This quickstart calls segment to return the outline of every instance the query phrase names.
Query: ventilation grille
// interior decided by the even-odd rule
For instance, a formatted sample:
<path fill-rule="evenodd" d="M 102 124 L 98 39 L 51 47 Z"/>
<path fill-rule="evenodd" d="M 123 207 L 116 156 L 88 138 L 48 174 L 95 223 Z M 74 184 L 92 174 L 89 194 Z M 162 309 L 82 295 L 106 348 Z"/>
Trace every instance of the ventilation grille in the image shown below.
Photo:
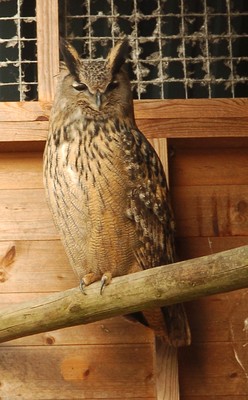
<path fill-rule="evenodd" d="M 83 56 L 89 58 L 97 58 L 106 57 L 107 49 L 115 43 L 121 35 L 128 35 L 132 47 L 132 51 L 129 67 L 130 75 L 134 90 L 134 98 L 181 98 L 248 97 L 248 0 L 234 0 L 105 0 L 87 0 L 83 1 L 63 0 L 60 3 L 60 25 L 61 35 L 69 39 Z"/>
<path fill-rule="evenodd" d="M 228 97 L 248 97 L 248 0 L 90 0 L 59 0 L 60 22 L 61 35 L 72 41 L 74 45 L 83 56 L 89 58 L 105 58 L 109 48 L 123 35 L 128 36 L 132 49 L 128 66 L 135 98 L 197 98 Z M 37 41 L 35 1 L 25 0 L 0 0 L 0 101 L 20 101 L 37 99 Z"/>
<path fill-rule="evenodd" d="M 37 99 L 37 53 L 36 46 L 37 42 L 36 35 L 36 26 L 35 1 L 21 0 L 0 0 L 0 101 L 14 101 L 33 100 Z"/>

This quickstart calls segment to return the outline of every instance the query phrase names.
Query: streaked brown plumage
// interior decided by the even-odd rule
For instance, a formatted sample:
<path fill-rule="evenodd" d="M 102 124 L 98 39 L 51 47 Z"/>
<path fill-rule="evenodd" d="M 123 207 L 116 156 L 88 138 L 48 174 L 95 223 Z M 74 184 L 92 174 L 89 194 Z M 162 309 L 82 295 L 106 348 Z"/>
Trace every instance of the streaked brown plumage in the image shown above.
<path fill-rule="evenodd" d="M 165 176 L 162 165 L 155 151 L 137 127 L 134 120 L 133 105 L 130 84 L 124 65 L 128 50 L 128 41 L 120 41 L 110 52 L 105 62 L 80 60 L 76 50 L 65 41 L 61 39 L 61 50 L 66 66 L 62 72 L 51 115 L 49 135 L 44 155 L 44 179 L 48 200 L 70 263 L 84 286 L 102 279 L 102 285 L 109 282 L 112 277 L 123 275 L 175 261 L 174 238 L 174 224 Z M 179 305 L 144 313 L 145 322 L 152 327 L 158 336 L 165 336 L 172 345 L 181 345 L 189 342 L 190 335 L 183 306 Z"/>

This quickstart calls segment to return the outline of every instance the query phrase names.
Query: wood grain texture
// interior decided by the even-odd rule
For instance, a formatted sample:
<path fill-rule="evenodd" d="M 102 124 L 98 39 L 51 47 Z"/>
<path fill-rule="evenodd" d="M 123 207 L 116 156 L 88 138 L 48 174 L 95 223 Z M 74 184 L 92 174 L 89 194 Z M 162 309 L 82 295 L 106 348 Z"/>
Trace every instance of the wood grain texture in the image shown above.
<path fill-rule="evenodd" d="M 142 398 L 155 399 L 154 386 L 154 369 L 151 361 L 153 348 L 152 344 L 131 346 L 124 344 L 123 345 L 85 346 L 35 347 L 21 347 L 17 349 L 13 347 L 0 347 L 0 356 L 1 360 L 0 369 L 1 380 L 3 383 L 0 388 L 0 397 L 15 399 L 21 396 L 24 400 L 57 399 L 118 399 L 131 399 Z"/>
<path fill-rule="evenodd" d="M 176 100 L 134 100 L 135 114 L 136 120 L 165 119 L 201 119 L 203 116 L 211 119 L 226 118 L 231 118 L 238 119 L 247 118 L 247 114 L 248 98 L 238 98 L 234 99 L 198 99 Z M 10 121 L 29 120 L 35 116 L 38 117 L 48 117 L 51 106 L 51 99 L 33 102 L 0 102 L 0 121 Z M 43 7 L 49 6 L 50 2 L 47 3 L 39 0 L 39 7 L 45 6 Z"/>
<path fill-rule="evenodd" d="M 58 45 L 59 41 L 58 5 L 58 1 L 42 0 L 37 0 L 36 4 L 37 22 L 37 48 L 38 70 L 38 95 L 40 101 L 50 101 L 53 99 L 55 90 L 56 78 L 59 72 L 59 49 Z"/>
<path fill-rule="evenodd" d="M 143 100 L 134 100 L 135 110 L 135 117 L 138 119 L 150 119 L 155 117 L 158 119 L 170 118 L 174 119 L 181 118 L 188 119 L 205 117 L 214 118 L 246 118 L 247 114 L 248 98 L 224 99 L 219 98 L 217 99 L 188 99 L 186 100 L 182 99 L 160 100 L 149 99 Z"/>
<path fill-rule="evenodd" d="M 178 376 L 178 350 L 169 346 L 165 346 L 157 337 L 156 339 L 156 360 L 157 394 L 157 400 L 163 399 L 166 400 L 179 400 L 180 394 L 179 395 L 180 390 Z"/>
<path fill-rule="evenodd" d="M 192 237 L 225 236 L 248 236 L 248 185 L 215 185 L 213 186 L 199 186 L 171 187 L 172 200 L 174 205 L 174 210 L 177 223 L 177 234 L 181 237 L 188 236 Z M 183 203 L 184 207 L 181 206 Z"/>
<path fill-rule="evenodd" d="M 42 170 L 42 157 L 41 153 L 11 152 L 13 153 L 0 153 L 0 190 L 5 189 L 7 190 L 12 189 L 43 189 Z"/>
<path fill-rule="evenodd" d="M 106 345 L 121 344 L 119 345 L 127 344 L 131 345 L 140 344 L 154 344 L 154 335 L 151 329 L 145 327 L 137 322 L 133 322 L 123 317 L 117 317 L 86 325 L 81 325 L 76 327 L 61 329 L 34 335 L 19 339 L 14 340 L 8 343 L 8 347 L 39 346 L 59 346 L 93 345 L 95 346 L 100 345 L 104 346 Z M 14 295 L 4 296 L 10 301 L 14 300 Z M 21 301 L 22 301 L 20 295 L 15 297 Z M 5 346 L 1 343 L 0 348 Z M 0 295 L 0 299 L 4 298 Z"/>
<path fill-rule="evenodd" d="M 42 189 L 20 189 L 14 190 L 0 190 L 0 216 L 1 214 L 0 224 L 1 240 L 34 240 L 57 239 L 58 235 L 56 230 L 49 210 L 46 202 L 44 190 Z"/>
<path fill-rule="evenodd" d="M 186 308 L 190 319 L 190 326 L 192 327 L 193 335 L 192 339 L 194 344 L 204 345 L 204 343 L 213 343 L 222 342 L 220 343 L 232 342 L 243 343 L 243 356 L 247 353 L 246 347 L 247 339 L 247 330 L 245 327 L 247 316 L 248 293 L 248 289 L 244 289 L 236 291 L 212 296 L 204 298 L 186 304 Z M 204 364 L 206 360 L 202 360 Z"/>
<path fill-rule="evenodd" d="M 0 102 L 0 122 L 29 122 L 48 121 L 50 112 L 51 104 L 50 102 L 42 101 L 44 102 L 35 101 L 33 102 Z M 26 125 L 22 124 L 22 130 L 25 131 L 25 126 Z"/>
<path fill-rule="evenodd" d="M 186 120 L 182 119 L 175 120 L 163 119 L 159 120 L 155 119 L 137 120 L 138 127 L 149 139 L 158 138 L 198 138 L 211 137 L 215 138 L 220 137 L 225 137 L 230 138 L 234 136 L 241 137 L 246 137 L 248 130 L 248 119 L 219 119 L 213 120 L 203 119 L 199 120 L 199 119 Z M 45 141 L 47 137 L 48 124 L 47 121 L 38 120 L 38 121 L 27 123 L 27 125 L 19 122 L 7 122 L 2 125 L 0 132 L 0 137 L 1 141 Z"/>
<path fill-rule="evenodd" d="M 7 249 L 14 245 L 16 250 L 16 256 L 13 262 L 5 274 L 2 274 L 0 288 L 1 293 L 30 293 L 53 292 L 65 290 L 79 285 L 78 279 L 75 276 L 69 264 L 60 240 L 52 240 L 54 241 L 42 240 L 33 241 L 29 240 L 25 241 L 18 240 L 10 242 L 6 241 L 0 242 L 0 259 L 6 253 Z"/>
<path fill-rule="evenodd" d="M 248 130 L 248 117 L 244 118 L 207 118 L 204 113 L 204 116 L 189 119 L 181 118 L 167 118 L 162 119 L 150 118 L 137 120 L 137 124 L 140 130 L 149 138 L 154 138 L 152 137 L 161 138 L 165 137 L 168 138 L 185 138 L 226 137 L 246 137 Z"/>
<path fill-rule="evenodd" d="M 0 142 L 9 142 L 13 143 L 18 142 L 29 142 L 33 141 L 38 142 L 43 142 L 47 139 L 48 125 L 48 120 L 43 121 L 39 121 L 29 122 L 30 121 L 24 122 L 26 121 L 16 122 L 6 122 L 0 123 Z M 14 148 L 14 144 L 12 147 Z"/>
<path fill-rule="evenodd" d="M 212 140 L 212 146 L 198 147 L 196 145 L 192 148 L 178 147 L 173 146 L 173 142 L 171 145 L 170 170 L 173 186 L 194 186 L 228 185 L 248 185 L 248 142 L 240 147 L 223 147 L 221 148 L 215 147 L 215 143 Z"/>
<path fill-rule="evenodd" d="M 243 246 L 248 244 L 248 240 L 247 236 L 239 236 L 213 237 L 209 236 L 205 237 L 185 237 L 177 237 L 176 242 L 177 252 L 180 260 L 184 260 L 211 254 L 218 252 L 227 250 L 238 247 Z"/>
<path fill-rule="evenodd" d="M 222 137 L 246 137 L 248 132 L 247 99 L 210 99 L 204 100 L 194 99 L 192 100 L 182 100 L 178 101 L 170 100 L 148 101 L 144 100 L 135 102 L 135 106 L 136 118 L 138 126 L 145 135 L 149 138 L 199 138 L 209 137 L 213 138 Z M 48 126 L 47 122 L 51 105 L 50 98 L 52 95 L 53 82 L 48 83 L 45 78 L 44 85 L 48 85 L 51 89 L 44 90 L 44 94 L 39 94 L 44 97 L 44 101 L 25 103 L 0 103 L 0 121 L 5 122 L 9 122 L 9 124 L 3 124 L 0 131 L 0 141 L 35 141 L 46 140 Z M 30 123 L 27 125 L 18 123 L 22 120 Z M 47 2 L 53 4 L 56 2 Z M 40 4 L 44 3 L 40 0 Z"/>
<path fill-rule="evenodd" d="M 180 259 L 188 259 L 248 244 L 246 206 L 248 181 L 247 168 L 247 158 L 248 142 L 247 138 L 229 138 L 175 139 L 169 140 L 169 153 L 170 179 L 176 213 L 177 231 L 177 249 Z M 211 400 L 215 399 L 228 400 L 243 400 L 248 396 L 247 374 L 248 370 L 247 347 L 247 340 L 248 290 L 244 290 L 205 298 L 185 304 L 189 316 L 193 343 L 190 349 L 182 349 L 179 354 L 179 369 L 181 400 Z"/>
<path fill-rule="evenodd" d="M 189 350 L 186 348 L 181 350 L 179 360 L 181 367 L 181 392 L 183 396 L 192 396 L 197 395 L 202 396 L 206 395 L 206 387 L 208 396 L 221 396 L 228 395 L 226 396 L 238 395 L 242 396 L 247 395 L 248 384 L 247 377 L 248 353 L 244 349 L 242 343 L 225 342 L 213 342 L 211 343 L 205 343 L 203 347 L 201 344 L 192 344 L 192 348 Z M 194 376 L 194 385 L 190 384 L 192 373 Z"/>

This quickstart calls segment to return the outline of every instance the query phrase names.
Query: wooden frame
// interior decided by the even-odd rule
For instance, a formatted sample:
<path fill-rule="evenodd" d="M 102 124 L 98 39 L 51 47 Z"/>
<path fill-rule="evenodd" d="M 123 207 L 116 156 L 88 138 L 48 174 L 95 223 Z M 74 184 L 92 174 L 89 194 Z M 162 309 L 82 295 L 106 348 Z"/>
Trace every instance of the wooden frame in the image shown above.
<path fill-rule="evenodd" d="M 135 101 L 135 112 L 137 124 L 141 130 L 149 139 L 156 138 L 214 138 L 221 137 L 226 138 L 247 136 L 248 126 L 248 99 L 242 98 L 236 99 L 202 99 L 180 100 L 147 100 Z M 51 100 L 47 100 L 35 102 L 22 102 L 0 103 L 0 141 L 45 141 L 47 136 L 48 123 L 51 104 Z"/>

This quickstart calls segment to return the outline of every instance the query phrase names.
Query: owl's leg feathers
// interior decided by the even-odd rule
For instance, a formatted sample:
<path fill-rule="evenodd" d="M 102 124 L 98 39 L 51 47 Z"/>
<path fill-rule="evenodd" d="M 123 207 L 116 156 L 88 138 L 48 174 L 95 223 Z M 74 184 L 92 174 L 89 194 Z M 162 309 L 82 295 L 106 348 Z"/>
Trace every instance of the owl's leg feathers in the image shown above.
<path fill-rule="evenodd" d="M 112 276 L 111 272 L 105 272 L 102 276 L 101 280 L 101 284 L 100 293 L 102 296 L 104 288 L 111 282 Z"/>

